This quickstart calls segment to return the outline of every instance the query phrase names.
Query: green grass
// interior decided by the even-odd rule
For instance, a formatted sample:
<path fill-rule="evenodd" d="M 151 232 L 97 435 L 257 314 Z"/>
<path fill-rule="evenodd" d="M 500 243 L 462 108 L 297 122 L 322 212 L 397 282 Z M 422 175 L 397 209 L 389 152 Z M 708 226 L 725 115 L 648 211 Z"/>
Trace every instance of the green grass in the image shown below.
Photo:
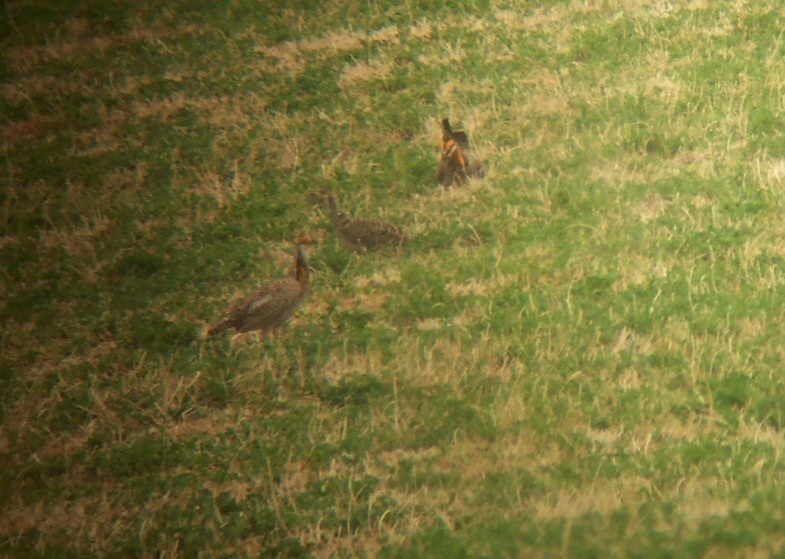
<path fill-rule="evenodd" d="M 288 2 L 264 9 L 258 2 L 53 2 L 8 0 L 0 16 L 0 555 L 18 557 L 149 556 L 214 557 L 762 557 L 783 554 L 783 353 L 785 310 L 785 140 L 781 86 L 785 72 L 780 4 L 571 2 L 424 4 Z M 235 300 L 289 269 L 297 235 L 326 233 L 310 251 L 312 288 L 298 313 L 272 337 L 204 335 Z M 313 192 L 330 187 L 349 213 L 398 223 L 412 239 L 406 247 L 357 256 L 339 245 Z M 487 176 L 446 193 L 435 181 L 441 117 L 468 131 Z"/>

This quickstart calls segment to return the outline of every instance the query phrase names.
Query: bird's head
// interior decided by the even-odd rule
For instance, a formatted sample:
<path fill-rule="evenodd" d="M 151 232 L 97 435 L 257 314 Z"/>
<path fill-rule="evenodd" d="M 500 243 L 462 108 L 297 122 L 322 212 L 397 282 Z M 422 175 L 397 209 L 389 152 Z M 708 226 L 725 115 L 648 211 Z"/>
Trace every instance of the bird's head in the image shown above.
<path fill-rule="evenodd" d="M 448 117 L 442 118 L 442 134 L 443 142 L 448 139 L 452 138 L 452 132 Z"/>
<path fill-rule="evenodd" d="M 312 200 L 328 208 L 332 214 L 340 214 L 334 195 L 328 188 L 321 188 L 311 193 Z"/>
<path fill-rule="evenodd" d="M 448 118 L 444 117 L 442 121 L 442 145 L 443 147 L 451 141 L 456 142 L 465 150 L 469 148 L 468 135 L 463 131 L 453 131 L 450 125 Z"/>

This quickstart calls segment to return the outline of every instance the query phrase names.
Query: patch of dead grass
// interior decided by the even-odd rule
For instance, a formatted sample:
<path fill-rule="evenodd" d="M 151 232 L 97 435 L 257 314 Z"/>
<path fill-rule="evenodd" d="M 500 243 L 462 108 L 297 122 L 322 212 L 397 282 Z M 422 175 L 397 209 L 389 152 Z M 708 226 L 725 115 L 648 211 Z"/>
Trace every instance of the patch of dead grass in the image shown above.
<path fill-rule="evenodd" d="M 306 39 L 296 43 L 289 44 L 295 46 L 294 51 L 301 50 L 307 52 L 320 51 L 343 52 L 355 50 L 362 47 L 364 36 L 344 31 L 340 32 L 334 32 L 320 38 Z"/>
<path fill-rule="evenodd" d="M 531 499 L 528 506 L 539 520 L 564 519 L 574 519 L 589 513 L 607 515 L 622 508 L 634 506 L 646 500 L 646 496 L 653 491 L 652 482 L 645 478 L 638 476 L 633 475 L 622 477 L 617 480 L 606 480 L 598 481 L 580 488 L 564 488 L 544 499 Z"/>
<path fill-rule="evenodd" d="M 305 69 L 308 56 L 317 53 L 334 53 L 349 52 L 361 49 L 363 45 L 383 42 L 394 45 L 399 43 L 399 31 L 397 27 L 392 26 L 369 32 L 354 32 L 345 30 L 332 32 L 322 37 L 305 39 L 301 41 L 288 41 L 260 47 L 260 52 L 276 60 L 277 64 L 271 68 L 264 66 L 264 70 L 275 69 L 295 75 L 299 74 Z"/>
<path fill-rule="evenodd" d="M 425 39 L 430 38 L 433 30 L 433 27 L 430 22 L 424 19 L 422 19 L 412 24 L 409 31 L 412 36 L 421 39 Z"/>
<path fill-rule="evenodd" d="M 668 417 L 661 421 L 656 430 L 663 436 L 671 441 L 686 441 L 691 442 L 696 440 L 706 433 L 706 423 L 697 418 L 691 417 L 683 421 L 672 417 Z"/>
<path fill-rule="evenodd" d="M 257 415 L 255 411 L 249 408 L 211 411 L 205 415 L 196 417 L 189 415 L 178 421 L 171 419 L 160 426 L 168 435 L 176 440 L 202 436 L 217 437 L 229 430 L 237 428 L 242 422 Z M 200 375 L 198 374 L 189 379 L 177 378 L 166 378 L 164 383 L 161 387 L 163 394 L 162 399 L 163 409 L 176 408 L 181 402 L 183 394 L 194 384 L 198 382 Z"/>
<path fill-rule="evenodd" d="M 415 386 L 430 385 L 436 383 L 453 384 L 460 378 L 473 371 L 482 371 L 486 375 L 504 380 L 508 380 L 515 377 L 519 368 L 517 363 L 488 356 L 496 354 L 489 348 L 495 347 L 495 340 L 488 333 L 481 335 L 469 349 L 460 342 L 450 336 L 444 336 L 431 345 L 424 347 L 416 330 L 403 335 L 400 341 L 401 346 L 409 348 L 406 352 L 402 352 L 396 361 L 389 364 L 389 368 L 407 382 Z M 444 328 L 448 331 L 456 328 L 460 329 L 476 323 L 482 319 L 478 317 L 486 310 L 477 309 L 468 311 L 448 321 L 442 318 L 422 319 L 416 322 L 417 330 L 423 330 Z"/>
<path fill-rule="evenodd" d="M 560 115 L 568 119 L 573 112 L 570 105 L 570 100 L 568 96 L 558 91 L 544 91 L 534 93 L 528 96 L 525 103 L 515 110 L 523 115 L 530 114 L 545 116 Z"/>
<path fill-rule="evenodd" d="M 345 66 L 339 78 L 339 85 L 344 88 L 351 87 L 354 83 L 362 81 L 370 81 L 383 79 L 387 77 L 393 68 L 392 62 L 379 60 L 375 60 L 368 63 L 360 62 L 350 65 Z"/>
<path fill-rule="evenodd" d="M 89 31 L 83 20 L 76 18 L 67 19 L 62 29 L 66 32 L 57 33 L 53 39 L 42 45 L 8 48 L 5 54 L 14 69 L 21 72 L 28 72 L 35 66 L 48 62 L 61 62 L 85 55 L 95 53 L 104 58 L 109 48 L 140 42 L 154 43 L 185 34 L 195 36 L 205 32 L 205 28 L 195 25 L 168 25 L 152 26 L 141 23 L 124 33 L 99 36 L 84 36 Z"/>
<path fill-rule="evenodd" d="M 353 285 L 358 288 L 363 289 L 373 286 L 384 286 L 393 283 L 400 283 L 401 279 L 400 271 L 396 268 L 390 267 L 374 272 L 371 276 L 357 275 L 352 281 Z"/>
<path fill-rule="evenodd" d="M 653 348 L 650 340 L 642 337 L 633 331 L 625 326 L 619 332 L 614 341 L 610 344 L 609 348 L 612 354 L 616 355 L 626 351 L 633 351 L 637 354 L 644 355 L 652 354 Z"/>
<path fill-rule="evenodd" d="M 28 66 L 32 60 L 36 63 L 56 61 L 71 59 L 88 51 L 98 51 L 99 56 L 105 56 L 106 49 L 115 44 L 115 40 L 106 36 L 85 38 L 63 38 L 57 39 L 45 45 L 32 47 L 20 47 L 8 50 L 7 55 L 15 68 Z"/>
<path fill-rule="evenodd" d="M 466 58 L 467 54 L 466 50 L 458 43 L 454 44 L 445 44 L 441 45 L 441 49 L 435 52 L 428 54 L 422 54 L 418 56 L 418 63 L 428 66 L 434 66 L 447 65 L 461 62 Z"/>
<path fill-rule="evenodd" d="M 170 120 L 181 111 L 186 109 L 194 111 L 203 124 L 218 128 L 227 128 L 235 131 L 247 128 L 255 124 L 255 116 L 263 112 L 269 102 L 266 98 L 259 94 L 247 93 L 229 96 L 199 97 L 193 97 L 186 92 L 178 92 L 162 99 L 156 99 L 134 102 L 131 110 L 139 119 L 154 118 L 164 121 Z"/>
<path fill-rule="evenodd" d="M 619 292 L 623 291 L 631 286 L 636 286 L 645 285 L 653 279 L 665 279 L 674 264 L 670 259 L 655 259 L 639 254 L 632 254 L 623 258 L 618 261 L 618 269 L 620 276 L 614 283 L 613 287 L 614 291 Z"/>
<path fill-rule="evenodd" d="M 10 146 L 14 146 L 21 143 L 33 141 L 39 139 L 44 132 L 56 122 L 54 118 L 36 114 L 24 120 L 9 121 L 0 126 L 0 141 L 3 151 L 7 150 Z"/>
<path fill-rule="evenodd" d="M 85 217 L 82 226 L 77 228 L 43 229 L 39 231 L 38 245 L 39 249 L 51 251 L 60 248 L 64 249 L 71 257 L 95 262 L 96 258 L 95 240 L 108 234 L 111 230 L 114 224 L 113 220 L 101 215 L 96 215 L 91 217 Z"/>
<path fill-rule="evenodd" d="M 350 297 L 343 298 L 339 303 L 339 308 L 346 310 L 349 309 L 360 309 L 372 312 L 382 310 L 389 296 L 385 293 L 372 293 L 370 294 L 362 294 Z"/>
<path fill-rule="evenodd" d="M 678 165 L 674 165 L 672 160 L 655 160 L 639 154 L 631 154 L 628 158 L 621 160 L 599 160 L 591 164 L 589 170 L 589 177 L 593 180 L 600 181 L 617 188 L 629 184 L 649 183 L 663 180 L 677 176 L 682 172 Z"/>
<path fill-rule="evenodd" d="M 682 516 L 691 521 L 699 521 L 711 517 L 726 517 L 732 512 L 739 512 L 751 510 L 751 504 L 746 500 L 736 501 L 716 496 L 717 487 L 707 480 L 687 479 L 680 487 L 680 496 L 678 508 Z"/>
<path fill-rule="evenodd" d="M 399 44 L 399 32 L 397 27 L 393 26 L 390 26 L 368 33 L 367 38 L 367 42 L 372 43 L 380 42 L 389 43 L 395 45 Z"/>
<path fill-rule="evenodd" d="M 319 377 L 332 384 L 337 384 L 343 379 L 364 373 L 376 375 L 380 374 L 383 369 L 383 361 L 381 355 L 376 352 L 370 351 L 364 354 L 351 354 L 339 357 L 339 356 L 332 355 L 319 372 Z"/>
<path fill-rule="evenodd" d="M 626 368 L 619 377 L 617 382 L 620 387 L 625 390 L 640 389 L 644 384 L 644 382 L 639 371 L 635 367 Z"/>
<path fill-rule="evenodd" d="M 287 72 L 293 75 L 298 75 L 303 71 L 306 65 L 306 60 L 300 56 L 297 42 L 285 42 L 263 47 L 262 52 L 268 56 L 275 59 L 278 64 L 272 68 Z M 265 65 L 262 70 L 270 69 Z"/>
<path fill-rule="evenodd" d="M 473 295 L 486 296 L 492 287 L 487 282 L 471 279 L 460 284 L 456 283 L 448 283 L 447 288 L 448 292 L 453 296 Z"/>
<path fill-rule="evenodd" d="M 785 189 L 785 158 L 760 157 L 753 160 L 751 165 L 758 180 L 764 187 L 781 189 Z"/>
<path fill-rule="evenodd" d="M 509 30 L 520 31 L 549 30 L 568 28 L 572 20 L 601 10 L 600 6 L 590 2 L 588 3 L 573 0 L 569 5 L 562 5 L 550 7 L 538 7 L 523 13 L 517 10 L 508 8 L 496 10 L 494 14 L 495 20 Z"/>
<path fill-rule="evenodd" d="M 78 432 L 61 436 L 46 443 L 33 454 L 34 459 L 39 460 L 45 460 L 56 456 L 67 457 L 85 448 L 90 437 L 94 433 L 95 422 L 90 422 L 82 427 Z"/>
<path fill-rule="evenodd" d="M 34 76 L 21 75 L 12 83 L 4 83 L 0 84 L 0 95 L 6 101 L 12 104 L 18 105 L 29 101 L 33 96 L 50 93 L 57 88 L 58 91 L 63 85 L 73 83 L 69 80 L 58 80 L 53 76 L 32 75 Z"/>
<path fill-rule="evenodd" d="M 236 168 L 229 181 L 212 171 L 208 171 L 201 173 L 196 182 L 192 188 L 191 193 L 200 196 L 211 198 L 222 208 L 229 206 L 239 199 L 248 195 L 254 186 L 252 178 L 246 173 L 240 171 Z"/>
<path fill-rule="evenodd" d="M 137 117 L 142 119 L 154 117 L 163 121 L 170 120 L 172 116 L 176 114 L 188 106 L 192 100 L 186 92 L 177 92 L 166 98 L 162 99 L 150 99 L 143 101 L 135 101 L 132 108 Z"/>
<path fill-rule="evenodd" d="M 0 515 L 0 536 L 8 538 L 21 534 L 40 525 L 46 517 L 47 512 L 42 502 L 38 502 L 33 504 L 26 504 L 17 498 L 10 502 L 6 502 Z"/>
<path fill-rule="evenodd" d="M 263 113 L 270 100 L 266 98 L 255 94 L 243 94 L 234 96 L 223 96 L 194 99 L 191 104 L 198 113 L 201 121 L 210 126 L 224 128 L 246 128 L 254 122 L 254 116 Z"/>

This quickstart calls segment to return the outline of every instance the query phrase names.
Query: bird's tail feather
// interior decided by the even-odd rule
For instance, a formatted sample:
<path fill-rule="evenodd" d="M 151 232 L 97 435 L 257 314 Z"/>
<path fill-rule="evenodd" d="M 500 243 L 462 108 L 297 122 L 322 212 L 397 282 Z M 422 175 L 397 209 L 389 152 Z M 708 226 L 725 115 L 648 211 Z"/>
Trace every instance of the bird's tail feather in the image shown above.
<path fill-rule="evenodd" d="M 212 336 L 217 334 L 231 327 L 232 325 L 231 320 L 225 320 L 210 327 L 207 333 L 208 336 Z"/>

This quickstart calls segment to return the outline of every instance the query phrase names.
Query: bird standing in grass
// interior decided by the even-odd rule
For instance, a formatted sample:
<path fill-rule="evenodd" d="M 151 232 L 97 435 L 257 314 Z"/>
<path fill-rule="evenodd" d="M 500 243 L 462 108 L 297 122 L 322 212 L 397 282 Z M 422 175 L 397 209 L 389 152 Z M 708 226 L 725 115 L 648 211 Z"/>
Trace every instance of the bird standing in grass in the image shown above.
<path fill-rule="evenodd" d="M 280 325 L 292 316 L 301 303 L 308 287 L 310 273 L 304 252 L 303 245 L 315 243 L 311 237 L 301 237 L 298 242 L 293 268 L 288 276 L 263 285 L 254 295 L 231 310 L 226 319 L 211 327 L 208 332 L 209 337 L 232 327 L 236 332 L 241 333 L 260 330 L 264 332 L 271 330 Z"/>
<path fill-rule="evenodd" d="M 470 150 L 467 134 L 463 131 L 453 131 L 448 120 L 445 116 L 442 121 L 442 141 L 440 158 L 438 163 L 436 177 L 438 181 L 444 188 L 448 188 L 454 183 L 460 185 L 467 181 L 469 177 L 482 177 L 484 173 L 481 165 L 468 155 Z"/>
<path fill-rule="evenodd" d="M 358 252 L 364 252 L 385 246 L 402 245 L 406 243 L 408 239 L 399 227 L 385 221 L 374 219 L 353 218 L 346 215 L 339 209 L 332 193 L 326 190 L 320 190 L 317 195 L 323 203 L 327 203 L 330 213 L 330 217 L 337 236 L 343 243 L 351 249 Z"/>

